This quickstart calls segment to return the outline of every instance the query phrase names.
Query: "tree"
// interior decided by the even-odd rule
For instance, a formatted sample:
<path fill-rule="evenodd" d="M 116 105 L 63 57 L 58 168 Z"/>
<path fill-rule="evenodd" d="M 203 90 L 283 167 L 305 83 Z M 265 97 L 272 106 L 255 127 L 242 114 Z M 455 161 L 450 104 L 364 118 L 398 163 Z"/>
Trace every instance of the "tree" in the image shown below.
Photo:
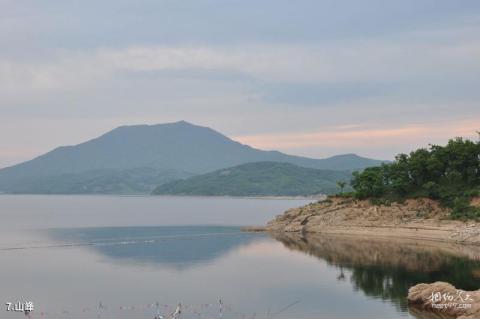
<path fill-rule="evenodd" d="M 476 142 L 471 140 L 460 138 L 450 139 L 446 146 L 431 145 L 427 148 L 421 148 L 410 153 L 397 155 L 395 161 L 381 166 L 368 168 L 360 172 L 354 172 L 351 184 L 354 190 L 355 196 L 360 199 L 369 198 L 378 202 L 379 199 L 391 201 L 401 201 L 408 198 L 428 197 L 439 200 L 441 204 L 452 209 L 452 218 L 480 218 L 480 208 L 471 207 L 469 203 L 472 197 L 480 194 L 480 140 Z"/>
<path fill-rule="evenodd" d="M 337 181 L 336 185 L 340 188 L 340 194 L 343 194 L 347 183 L 344 181 Z"/>
<path fill-rule="evenodd" d="M 385 175 L 385 169 L 384 165 L 379 167 L 370 167 L 361 172 L 353 172 L 353 179 L 351 183 L 352 186 L 355 190 L 355 195 L 359 198 L 380 197 L 384 195 L 387 191 Z"/>

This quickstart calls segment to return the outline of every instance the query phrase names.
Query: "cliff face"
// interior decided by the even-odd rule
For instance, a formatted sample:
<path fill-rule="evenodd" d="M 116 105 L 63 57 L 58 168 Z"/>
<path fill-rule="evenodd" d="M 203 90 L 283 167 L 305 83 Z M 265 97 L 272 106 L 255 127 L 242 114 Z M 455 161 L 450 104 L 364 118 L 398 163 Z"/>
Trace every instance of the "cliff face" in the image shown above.
<path fill-rule="evenodd" d="M 331 197 L 324 201 L 310 204 L 299 208 L 291 209 L 268 223 L 266 229 L 275 232 L 292 232 L 311 233 L 344 234 L 368 236 L 393 237 L 420 239 L 428 239 L 444 241 L 480 244 L 480 224 L 472 221 L 467 223 L 448 219 L 450 211 L 442 207 L 435 201 L 427 199 L 414 199 L 408 200 L 401 204 L 395 203 L 387 206 L 383 205 L 373 205 L 367 200 L 356 200 L 351 198 Z"/>

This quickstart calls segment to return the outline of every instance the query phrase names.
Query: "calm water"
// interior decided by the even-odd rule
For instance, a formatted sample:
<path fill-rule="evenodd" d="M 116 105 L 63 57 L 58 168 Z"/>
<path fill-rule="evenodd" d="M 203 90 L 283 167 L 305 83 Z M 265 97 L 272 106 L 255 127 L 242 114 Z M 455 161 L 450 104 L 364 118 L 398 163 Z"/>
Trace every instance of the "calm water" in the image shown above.
<path fill-rule="evenodd" d="M 0 196 L 0 216 L 2 220 L 0 239 L 0 303 L 32 300 L 36 308 L 30 318 L 79 318 L 152 319 L 157 312 L 163 315 L 173 312 L 178 303 L 182 302 L 183 318 L 311 318 L 327 319 L 362 318 L 428 318 L 406 306 L 405 297 L 408 287 L 418 282 L 444 280 L 466 289 L 478 289 L 480 282 L 479 248 L 430 243 L 385 241 L 317 236 L 300 237 L 295 235 L 272 238 L 265 234 L 241 233 L 237 225 L 260 224 L 286 209 L 301 205 L 306 201 L 209 198 L 50 196 Z M 2 311 L 0 318 L 22 318 L 24 314 Z"/>

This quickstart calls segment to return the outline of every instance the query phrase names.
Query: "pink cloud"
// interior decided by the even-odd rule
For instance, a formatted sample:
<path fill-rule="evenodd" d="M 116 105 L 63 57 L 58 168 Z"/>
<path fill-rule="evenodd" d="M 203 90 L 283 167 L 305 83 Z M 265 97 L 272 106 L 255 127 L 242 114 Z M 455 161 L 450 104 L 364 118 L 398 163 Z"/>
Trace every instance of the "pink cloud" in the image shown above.
<path fill-rule="evenodd" d="M 357 149 L 364 146 L 366 149 L 373 148 L 390 147 L 393 145 L 403 146 L 408 145 L 416 145 L 422 141 L 426 147 L 429 143 L 439 143 L 436 141 L 445 141 L 450 138 L 459 136 L 473 138 L 475 137 L 476 131 L 480 130 L 480 120 L 463 121 L 446 123 L 442 122 L 409 125 L 389 128 L 377 127 L 363 127 L 356 125 L 347 125 L 327 128 L 323 130 L 310 132 L 298 132 L 286 133 L 236 136 L 234 139 L 242 143 L 263 149 L 285 149 L 308 148 L 319 148 L 323 147 L 330 148 Z"/>

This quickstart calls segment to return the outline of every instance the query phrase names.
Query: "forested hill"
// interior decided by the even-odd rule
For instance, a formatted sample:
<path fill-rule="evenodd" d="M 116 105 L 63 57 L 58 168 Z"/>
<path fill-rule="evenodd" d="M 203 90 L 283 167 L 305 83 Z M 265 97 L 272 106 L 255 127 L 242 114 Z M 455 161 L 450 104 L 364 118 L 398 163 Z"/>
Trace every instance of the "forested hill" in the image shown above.
<path fill-rule="evenodd" d="M 395 162 L 376 167 L 368 168 L 361 172 L 354 173 L 352 184 L 356 198 L 370 198 L 374 201 L 387 204 L 393 201 L 402 201 L 407 198 L 426 197 L 438 200 L 445 206 L 452 208 L 452 218 L 480 218 L 480 209 L 469 205 L 472 199 L 480 194 L 480 142 L 459 138 L 450 140 L 446 146 L 433 145 L 413 151 L 409 154 L 401 154 L 397 156 Z"/>
<path fill-rule="evenodd" d="M 284 154 L 280 152 L 259 150 L 235 141 L 212 129 L 181 121 L 180 122 L 152 125 L 139 125 L 119 127 L 96 138 L 78 145 L 59 147 L 45 154 L 26 162 L 0 170 L 0 193 L 121 193 L 125 194 L 138 193 L 148 194 L 159 184 L 228 167 L 252 162 L 265 161 L 286 162 L 301 166 L 321 169 L 344 170 L 362 169 L 370 166 L 379 165 L 381 161 L 361 157 L 354 154 L 345 154 L 323 159 L 315 159 Z"/>
<path fill-rule="evenodd" d="M 161 185 L 154 190 L 153 194 L 221 196 L 294 196 L 335 193 L 338 189 L 337 182 L 342 181 L 348 182 L 351 178 L 351 173 L 347 171 L 322 170 L 300 167 L 289 163 L 269 162 L 255 162 L 219 170 L 209 173 Z"/>

